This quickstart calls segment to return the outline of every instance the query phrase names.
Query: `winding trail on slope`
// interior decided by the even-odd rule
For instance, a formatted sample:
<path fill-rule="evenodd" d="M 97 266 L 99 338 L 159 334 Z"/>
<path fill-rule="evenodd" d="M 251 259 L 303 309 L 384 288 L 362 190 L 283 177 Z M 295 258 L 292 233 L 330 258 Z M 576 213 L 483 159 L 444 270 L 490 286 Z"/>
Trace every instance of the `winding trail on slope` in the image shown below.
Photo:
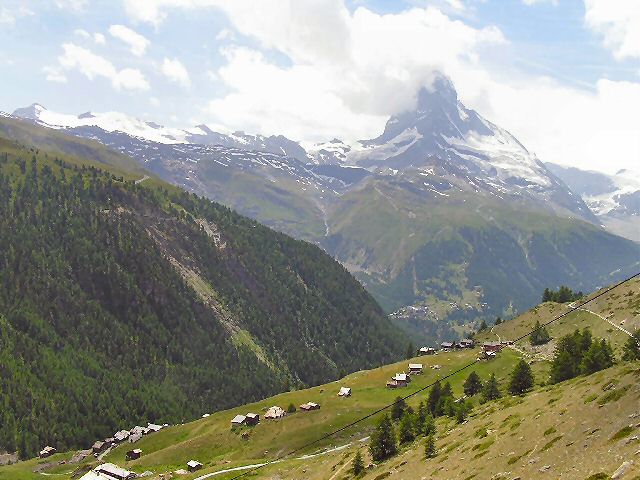
<path fill-rule="evenodd" d="M 621 331 L 627 335 L 631 337 L 634 335 L 619 325 L 616 324 L 607 318 L 598 313 L 595 312 L 586 308 L 581 307 L 577 310 L 581 310 L 592 314 L 600 318 L 608 323 L 612 326 Z M 569 304 L 569 308 L 573 308 L 573 304 L 576 302 L 573 302 Z"/>

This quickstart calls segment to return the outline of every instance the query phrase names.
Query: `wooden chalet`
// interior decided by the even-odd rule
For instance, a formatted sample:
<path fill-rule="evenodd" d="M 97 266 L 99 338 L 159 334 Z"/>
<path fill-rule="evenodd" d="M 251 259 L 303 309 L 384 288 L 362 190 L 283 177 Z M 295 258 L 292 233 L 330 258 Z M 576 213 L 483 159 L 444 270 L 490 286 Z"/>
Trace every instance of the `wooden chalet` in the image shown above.
<path fill-rule="evenodd" d="M 53 447 L 49 446 L 45 446 L 39 453 L 39 458 L 46 458 L 56 453 L 57 450 Z"/>
<path fill-rule="evenodd" d="M 410 377 L 407 374 L 403 373 L 397 373 L 392 377 L 392 381 L 394 381 L 395 382 L 397 387 L 403 387 L 407 386 L 410 381 Z"/>
<path fill-rule="evenodd" d="M 131 434 L 128 430 L 122 430 L 117 432 L 116 432 L 113 437 L 115 443 L 119 443 L 123 442 L 128 439 Z"/>
<path fill-rule="evenodd" d="M 194 472 L 203 468 L 203 464 L 199 462 L 194 460 L 190 460 L 187 464 L 187 468 L 189 472 Z"/>
<path fill-rule="evenodd" d="M 414 363 L 410 363 L 408 366 L 410 375 L 411 374 L 421 374 L 423 371 L 423 364 Z"/>
<path fill-rule="evenodd" d="M 92 445 L 91 449 L 94 454 L 98 454 L 105 450 L 107 447 L 104 441 L 97 441 Z"/>
<path fill-rule="evenodd" d="M 440 346 L 443 351 L 448 351 L 453 349 L 454 347 L 454 343 L 452 342 L 442 342 Z"/>
<path fill-rule="evenodd" d="M 301 405 L 299 406 L 300 410 L 307 411 L 316 410 L 320 409 L 320 405 L 316 403 L 312 402 L 308 402 Z"/>
<path fill-rule="evenodd" d="M 351 388 L 347 387 L 341 387 L 340 390 L 337 395 L 343 397 L 347 397 L 351 396 Z"/>
<path fill-rule="evenodd" d="M 463 339 L 459 342 L 463 349 L 464 348 L 473 348 L 475 345 L 475 343 L 473 339 Z"/>
<path fill-rule="evenodd" d="M 160 431 L 163 427 L 164 426 L 160 425 L 149 423 L 147 427 L 148 433 L 151 433 Z"/>
<path fill-rule="evenodd" d="M 102 475 L 107 478 L 114 480 L 130 480 L 136 478 L 137 475 L 134 473 L 110 463 L 105 463 L 95 468 L 94 471 L 95 472 Z"/>
<path fill-rule="evenodd" d="M 138 448 L 139 449 L 134 449 L 127 451 L 125 456 L 127 460 L 133 460 L 138 459 L 140 458 L 142 454 L 142 450 Z"/>
<path fill-rule="evenodd" d="M 436 351 L 434 348 L 428 347 L 424 346 L 426 347 L 421 347 L 418 351 L 418 355 L 422 356 L 423 355 L 431 355 L 436 353 Z"/>
<path fill-rule="evenodd" d="M 286 414 L 285 410 L 278 406 L 271 406 L 266 412 L 264 416 L 265 419 L 278 419 L 284 417 Z"/>
<path fill-rule="evenodd" d="M 483 353 L 484 352 L 500 352 L 503 347 L 503 345 L 499 342 L 484 342 L 482 346 Z"/>
<path fill-rule="evenodd" d="M 232 427 L 236 427 L 241 426 L 246 424 L 246 417 L 247 416 L 238 414 L 231 421 L 231 423 Z"/>
<path fill-rule="evenodd" d="M 247 425 L 254 426 L 252 425 L 257 425 L 259 422 L 259 415 L 254 413 L 247 413 L 245 417 L 246 418 L 245 423 Z"/>

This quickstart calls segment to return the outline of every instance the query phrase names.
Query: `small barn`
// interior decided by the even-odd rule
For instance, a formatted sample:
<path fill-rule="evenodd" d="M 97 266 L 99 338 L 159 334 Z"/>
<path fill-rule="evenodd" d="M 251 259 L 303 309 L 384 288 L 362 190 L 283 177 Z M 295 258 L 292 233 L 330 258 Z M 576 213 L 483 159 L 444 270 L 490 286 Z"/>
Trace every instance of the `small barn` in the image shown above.
<path fill-rule="evenodd" d="M 396 380 L 391 380 L 386 382 L 386 387 L 389 388 L 398 388 L 398 382 L 394 381 Z"/>
<path fill-rule="evenodd" d="M 95 468 L 94 471 L 107 477 L 114 480 L 129 480 L 135 478 L 136 474 L 127 470 L 110 463 L 105 463 Z"/>
<path fill-rule="evenodd" d="M 405 373 L 396 373 L 392 379 L 392 380 L 396 382 L 398 387 L 402 387 L 407 386 L 410 381 L 410 376 Z"/>
<path fill-rule="evenodd" d="M 421 374 L 423 371 L 423 365 L 418 363 L 410 363 L 408 366 L 410 374 Z"/>
<path fill-rule="evenodd" d="M 271 406 L 266 412 L 264 416 L 265 419 L 278 419 L 283 417 L 287 414 L 286 413 L 281 407 L 277 406 Z"/>
<path fill-rule="evenodd" d="M 442 342 L 441 345 L 440 344 L 442 350 L 447 351 L 452 350 L 454 347 L 454 343 L 452 342 Z"/>
<path fill-rule="evenodd" d="M 425 347 L 421 347 L 418 351 L 418 355 L 430 355 L 435 354 L 435 349 L 430 347 L 426 347 L 425 345 Z"/>
<path fill-rule="evenodd" d="M 133 449 L 126 452 L 126 459 L 129 460 L 134 460 L 140 458 L 142 454 L 142 450 L 140 449 Z"/>
<path fill-rule="evenodd" d="M 187 468 L 189 472 L 194 472 L 203 468 L 203 464 L 199 462 L 194 460 L 190 460 L 187 464 Z"/>
<path fill-rule="evenodd" d="M 254 413 L 247 413 L 245 417 L 246 419 L 245 421 L 246 425 L 252 425 L 250 426 L 257 425 L 259 422 L 259 415 Z"/>
<path fill-rule="evenodd" d="M 148 428 L 140 426 L 136 426 L 130 430 L 130 433 L 133 435 L 139 434 L 140 435 L 145 435 L 149 433 L 149 432 Z"/>
<path fill-rule="evenodd" d="M 503 347 L 503 345 L 499 342 L 485 342 L 484 344 L 483 342 L 482 350 L 485 352 L 500 352 Z"/>
<path fill-rule="evenodd" d="M 231 421 L 231 423 L 232 427 L 236 427 L 241 426 L 246 424 L 246 416 L 238 414 Z"/>
<path fill-rule="evenodd" d="M 495 351 L 485 351 L 487 350 L 483 351 L 483 358 L 487 360 L 489 360 L 493 359 L 497 357 L 497 352 Z"/>
<path fill-rule="evenodd" d="M 116 432 L 113 437 L 115 443 L 119 443 L 123 442 L 128 439 L 129 435 L 130 437 L 130 432 L 127 430 L 122 430 L 117 432 Z"/>
<path fill-rule="evenodd" d="M 128 439 L 128 440 L 130 443 L 134 443 L 138 441 L 142 438 L 142 434 L 140 433 L 134 433 L 136 434 L 131 434 Z"/>
<path fill-rule="evenodd" d="M 344 397 L 348 397 L 351 396 L 351 388 L 347 387 L 341 387 L 338 393 L 338 396 Z"/>
<path fill-rule="evenodd" d="M 100 453 L 107 448 L 106 444 L 102 441 L 97 441 L 92 445 L 91 449 L 94 454 L 96 454 Z"/>
<path fill-rule="evenodd" d="M 45 446 L 39 453 L 39 457 L 42 458 L 46 458 L 56 453 L 57 450 L 53 447 L 49 446 Z"/>
<path fill-rule="evenodd" d="M 316 403 L 312 402 L 309 402 L 302 404 L 299 408 L 304 411 L 307 411 L 316 410 L 320 409 L 320 405 Z"/>
<path fill-rule="evenodd" d="M 164 426 L 160 425 L 149 423 L 147 427 L 147 429 L 149 433 L 156 432 L 160 431 L 163 427 Z"/>
<path fill-rule="evenodd" d="M 474 340 L 472 339 L 462 339 L 460 342 L 461 346 L 464 348 L 473 348 L 475 344 Z"/>

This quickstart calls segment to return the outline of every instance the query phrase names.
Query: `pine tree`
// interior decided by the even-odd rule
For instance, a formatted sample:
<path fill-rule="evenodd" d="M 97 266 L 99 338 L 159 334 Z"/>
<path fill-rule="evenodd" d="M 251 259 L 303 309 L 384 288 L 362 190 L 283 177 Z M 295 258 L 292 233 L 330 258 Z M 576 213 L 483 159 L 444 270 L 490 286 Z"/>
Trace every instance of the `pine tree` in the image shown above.
<path fill-rule="evenodd" d="M 430 414 L 428 414 L 425 418 L 423 433 L 427 436 L 434 434 L 435 434 L 436 430 L 436 426 L 434 417 Z"/>
<path fill-rule="evenodd" d="M 623 348 L 623 354 L 622 359 L 626 361 L 640 360 L 640 330 L 636 330 L 632 337 L 628 338 Z"/>
<path fill-rule="evenodd" d="M 557 383 L 576 377 L 576 371 L 574 359 L 569 351 L 561 350 L 562 351 L 557 351 L 553 359 L 550 372 L 550 383 Z"/>
<path fill-rule="evenodd" d="M 545 326 L 542 326 L 538 320 L 537 320 L 533 331 L 530 336 L 530 341 L 531 345 L 535 346 L 544 344 L 550 342 L 550 336 Z"/>
<path fill-rule="evenodd" d="M 492 373 L 490 377 L 484 385 L 482 392 L 482 398 L 484 402 L 489 401 L 501 398 L 501 393 L 494 373 Z"/>
<path fill-rule="evenodd" d="M 542 300 L 543 304 L 545 302 L 549 302 L 553 301 L 553 296 L 549 288 L 545 288 L 543 293 Z"/>
<path fill-rule="evenodd" d="M 399 439 L 401 444 L 410 442 L 414 440 L 416 435 L 415 432 L 415 427 L 414 416 L 407 411 L 405 411 L 401 419 L 399 426 Z"/>
<path fill-rule="evenodd" d="M 500 316 L 499 316 L 496 318 L 495 325 L 500 325 L 502 322 L 502 320 Z"/>
<path fill-rule="evenodd" d="M 613 364 L 613 353 L 609 344 L 603 339 L 599 342 L 593 342 L 587 351 L 583 355 L 580 365 L 580 373 L 585 374 L 590 374 L 611 367 Z"/>
<path fill-rule="evenodd" d="M 480 332 L 485 331 L 488 327 L 485 320 L 483 319 L 479 327 L 478 331 Z"/>
<path fill-rule="evenodd" d="M 470 396 L 474 396 L 482 390 L 482 384 L 480 378 L 476 372 L 472 371 L 466 379 L 463 387 L 465 395 Z"/>
<path fill-rule="evenodd" d="M 430 390 L 427 401 L 427 407 L 429 412 L 434 416 L 436 416 L 436 409 L 440 401 L 441 393 L 442 388 L 441 387 L 440 382 L 436 382 Z"/>
<path fill-rule="evenodd" d="M 427 407 L 422 400 L 419 404 L 417 413 L 416 424 L 416 429 L 418 435 L 424 432 L 425 423 L 428 412 Z"/>
<path fill-rule="evenodd" d="M 511 373 L 511 379 L 509 385 L 509 392 L 513 395 L 522 395 L 533 387 L 534 383 L 534 377 L 530 366 L 524 360 L 520 360 Z"/>
<path fill-rule="evenodd" d="M 291 402 L 287 408 L 287 413 L 291 414 L 296 412 L 296 408 L 294 404 L 292 403 Z"/>
<path fill-rule="evenodd" d="M 425 445 L 425 457 L 428 458 L 432 458 L 436 456 L 436 450 L 435 443 L 434 434 L 430 434 L 426 436 Z"/>
<path fill-rule="evenodd" d="M 403 415 L 407 407 L 405 400 L 399 396 L 394 400 L 391 411 L 391 418 L 395 421 L 399 420 Z"/>
<path fill-rule="evenodd" d="M 391 419 L 388 415 L 384 415 L 380 420 L 376 428 L 371 437 L 369 448 L 372 457 L 374 461 L 380 461 L 390 457 L 397 453 L 397 447 L 395 433 Z"/>
<path fill-rule="evenodd" d="M 415 353 L 415 348 L 413 343 L 410 342 L 407 347 L 406 356 L 407 359 L 410 359 L 414 357 L 416 352 Z"/>
<path fill-rule="evenodd" d="M 362 455 L 360 449 L 358 449 L 355 455 L 352 465 L 352 474 L 357 477 L 358 476 L 363 472 L 365 467 Z"/>

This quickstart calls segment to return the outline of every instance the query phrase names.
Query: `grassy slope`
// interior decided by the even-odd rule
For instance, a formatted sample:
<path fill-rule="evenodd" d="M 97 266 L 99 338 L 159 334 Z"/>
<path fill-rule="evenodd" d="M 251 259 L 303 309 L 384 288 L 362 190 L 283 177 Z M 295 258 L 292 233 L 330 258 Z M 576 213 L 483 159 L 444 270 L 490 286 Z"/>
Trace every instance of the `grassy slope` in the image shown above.
<path fill-rule="evenodd" d="M 98 142 L 79 138 L 55 130 L 34 125 L 28 121 L 11 118 L 0 117 L 0 138 L 28 146 L 53 152 L 66 161 L 75 164 L 92 165 L 96 167 L 109 169 L 116 175 L 122 175 L 125 179 L 138 178 L 149 173 L 132 159 L 108 148 Z"/>
<path fill-rule="evenodd" d="M 459 426 L 449 419 L 438 420 L 438 456 L 424 461 L 422 444 L 418 442 L 404 448 L 398 456 L 367 471 L 365 479 L 391 478 L 404 479 L 440 478 L 483 479 L 500 472 L 509 472 L 501 478 L 538 478 L 539 469 L 549 465 L 548 476 L 583 479 L 600 472 L 610 475 L 624 461 L 635 458 L 640 444 L 626 439 L 640 434 L 639 387 L 640 363 L 622 364 L 588 377 L 582 377 L 554 386 L 537 386 L 535 391 L 522 398 L 508 398 L 476 407 L 468 421 Z M 393 391 L 384 388 L 384 382 L 390 375 L 405 368 L 406 362 L 355 373 L 337 382 L 306 390 L 285 393 L 254 404 L 216 413 L 207 418 L 176 426 L 145 438 L 137 444 L 145 453 L 139 461 L 124 462 L 125 445 L 116 449 L 105 458 L 139 472 L 147 470 L 160 473 L 181 468 L 191 458 L 204 462 L 206 468 L 195 475 L 185 475 L 185 480 L 204 474 L 238 466 L 263 462 L 295 449 L 392 401 L 397 394 L 407 394 L 464 365 L 476 357 L 477 351 L 461 351 L 419 358 L 425 365 L 425 374 L 416 378 L 409 388 Z M 289 479 L 345 479 L 350 461 L 358 447 L 366 451 L 366 440 L 374 420 L 370 419 L 299 453 L 295 457 L 333 447 L 349 445 L 344 449 L 305 459 L 291 459 L 263 468 L 250 477 Z M 263 421 L 249 432 L 249 439 L 243 440 L 239 433 L 230 431 L 229 422 L 236 413 L 259 412 L 272 405 L 300 404 L 306 401 L 315 401 L 323 405 L 320 411 L 294 414 L 275 422 Z M 614 312 L 614 320 L 640 314 L 640 281 L 636 280 L 612 291 L 587 306 L 596 313 Z M 547 321 L 566 309 L 563 305 L 544 304 L 495 328 L 504 339 L 521 335 L 537 319 Z M 607 336 L 617 347 L 625 338 L 608 331 L 611 325 L 584 311 L 585 315 L 552 324 L 549 328 L 553 338 L 587 325 L 599 336 Z M 481 363 L 473 367 L 483 379 L 494 371 L 503 386 L 519 353 L 506 348 L 496 361 Z M 0 469 L 0 478 L 42 478 L 31 472 L 38 460 Z M 540 358 L 532 362 L 538 383 L 546 378 L 548 363 Z M 68 478 L 78 465 L 61 465 L 50 471 L 63 474 L 57 478 Z M 461 384 L 469 371 L 451 377 L 455 395 L 461 395 Z M 353 387 L 353 398 L 339 399 L 335 394 L 341 385 Z M 415 406 L 424 396 L 414 396 L 409 403 Z M 238 473 L 227 473 L 214 478 L 231 478 Z M 627 433 L 623 438 L 611 440 L 620 431 Z M 442 370 L 429 369 L 432 364 L 442 365 Z M 496 338 L 489 332 L 479 338 Z"/>

